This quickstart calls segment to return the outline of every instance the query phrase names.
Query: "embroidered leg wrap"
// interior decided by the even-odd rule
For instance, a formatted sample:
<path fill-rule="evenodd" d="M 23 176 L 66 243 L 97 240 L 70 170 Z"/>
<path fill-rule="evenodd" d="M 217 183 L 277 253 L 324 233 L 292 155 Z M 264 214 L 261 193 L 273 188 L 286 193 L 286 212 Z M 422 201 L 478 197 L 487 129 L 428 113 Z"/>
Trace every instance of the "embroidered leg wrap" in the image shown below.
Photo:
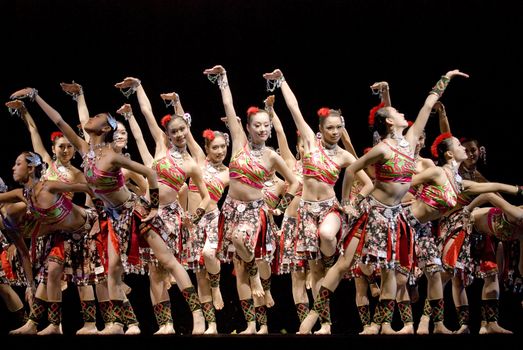
<path fill-rule="evenodd" d="M 27 321 L 28 317 L 24 307 L 21 307 L 21 308 L 13 312 L 12 311 L 13 318 L 12 316 L 13 323 L 17 328 L 21 325 L 25 324 Z"/>
<path fill-rule="evenodd" d="M 329 268 L 333 266 L 335 264 L 336 260 L 336 255 L 334 254 L 328 257 L 324 255 L 323 254 L 321 258 L 325 268 Z"/>
<path fill-rule="evenodd" d="M 245 262 L 245 268 L 248 273 L 250 277 L 255 277 L 258 272 L 258 268 L 255 261 L 255 258 L 253 258 L 253 260 L 249 262 Z"/>
<path fill-rule="evenodd" d="M 251 322 L 255 321 L 255 310 L 254 303 L 253 299 L 243 299 L 245 300 L 240 300 L 241 307 L 244 314 L 245 319 L 247 322 Z"/>
<path fill-rule="evenodd" d="M 153 309 L 156 320 L 159 327 L 163 326 L 167 324 L 172 324 L 173 322 L 171 311 L 171 303 L 168 299 L 167 301 L 163 301 L 157 304 L 153 305 Z"/>
<path fill-rule="evenodd" d="M 381 325 L 383 321 L 382 308 L 381 303 L 378 303 L 375 308 L 372 322 L 378 325 Z"/>
<path fill-rule="evenodd" d="M 370 325 L 370 314 L 369 305 L 360 305 L 362 306 L 357 306 L 358 311 L 362 325 L 365 326 Z"/>
<path fill-rule="evenodd" d="M 125 320 L 124 311 L 123 300 L 111 300 L 111 306 L 113 316 L 112 317 L 113 322 L 117 323 L 123 326 L 124 325 L 126 324 Z"/>
<path fill-rule="evenodd" d="M 495 299 L 489 299 L 487 300 L 482 300 L 483 305 L 485 310 L 485 314 L 487 322 L 496 322 L 498 321 L 499 311 L 499 300 Z"/>
<path fill-rule="evenodd" d="M 56 326 L 60 325 L 62 313 L 61 305 L 62 307 L 62 302 L 49 302 L 48 307 L 48 321 L 52 324 Z"/>
<path fill-rule="evenodd" d="M 297 303 L 296 305 L 295 303 L 297 313 L 300 323 L 306 318 L 309 312 L 309 305 L 305 303 Z"/>
<path fill-rule="evenodd" d="M 218 274 L 214 274 L 208 273 L 209 278 L 210 282 L 211 288 L 218 288 L 220 285 L 220 272 L 216 273 Z"/>
<path fill-rule="evenodd" d="M 315 301 L 313 306 L 313 310 L 317 312 L 319 316 L 321 324 L 331 324 L 330 311 L 330 297 L 332 293 L 331 291 L 323 286 L 320 287 L 319 293 Z"/>
<path fill-rule="evenodd" d="M 397 304 L 400 313 L 401 319 L 404 324 L 411 323 L 413 323 L 413 319 L 411 302 L 409 301 L 402 301 Z"/>
<path fill-rule="evenodd" d="M 109 301 L 105 301 L 99 302 L 100 313 L 105 324 L 109 323 L 114 322 L 114 316 L 112 304 L 110 300 Z"/>
<path fill-rule="evenodd" d="M 266 290 L 270 290 L 271 286 L 271 277 L 267 278 L 269 279 L 265 279 L 261 278 L 261 283 L 264 291 Z"/>
<path fill-rule="evenodd" d="M 469 310 L 469 305 L 464 305 L 456 308 L 458 316 L 459 324 L 461 326 L 465 325 L 469 325 L 469 317 L 470 319 Z"/>
<path fill-rule="evenodd" d="M 123 306 L 122 306 L 125 323 L 128 326 L 134 325 L 138 325 L 139 323 L 137 319 L 136 315 L 131 304 L 130 304 L 129 300 L 125 300 L 124 302 L 123 300 Z"/>
<path fill-rule="evenodd" d="M 96 305 L 95 300 L 89 300 L 83 301 L 82 299 L 81 304 L 81 308 L 83 320 L 85 322 L 96 322 Z"/>
<path fill-rule="evenodd" d="M 204 317 L 207 322 L 210 323 L 216 322 L 215 309 L 212 302 L 205 302 L 201 304 Z"/>
<path fill-rule="evenodd" d="M 192 312 L 199 310 L 201 307 L 200 301 L 198 295 L 195 290 L 194 285 L 183 290 L 182 289 L 182 293 L 185 299 L 188 304 L 191 311 Z"/>
<path fill-rule="evenodd" d="M 34 297 L 34 301 L 30 312 L 29 319 L 32 321 L 37 324 L 41 323 L 40 322 L 47 313 L 48 306 L 48 302 L 42 299 Z"/>
<path fill-rule="evenodd" d="M 265 305 L 260 305 L 262 306 L 255 307 L 255 313 L 256 319 L 258 323 L 260 326 L 265 325 L 267 325 L 267 309 Z"/>
<path fill-rule="evenodd" d="M 429 308 L 432 309 L 431 315 L 434 322 L 440 322 L 444 321 L 444 299 L 437 299 L 433 300 L 429 300 Z"/>
<path fill-rule="evenodd" d="M 394 311 L 395 305 L 395 300 L 389 299 L 382 299 L 384 300 L 380 300 L 383 318 L 382 319 L 382 323 L 391 323 L 393 318 Z"/>
<path fill-rule="evenodd" d="M 426 298 L 424 302 L 423 312 L 423 316 L 426 316 L 430 318 L 432 314 L 432 305 L 430 301 Z"/>

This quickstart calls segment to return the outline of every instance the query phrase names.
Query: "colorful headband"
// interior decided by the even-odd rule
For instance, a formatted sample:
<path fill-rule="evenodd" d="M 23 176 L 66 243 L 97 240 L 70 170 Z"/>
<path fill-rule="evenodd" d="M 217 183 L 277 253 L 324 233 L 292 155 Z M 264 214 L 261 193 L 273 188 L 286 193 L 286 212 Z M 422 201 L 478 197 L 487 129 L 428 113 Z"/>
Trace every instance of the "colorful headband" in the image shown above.
<path fill-rule="evenodd" d="M 57 138 L 64 137 L 63 133 L 59 131 L 54 131 L 56 132 L 51 133 L 50 138 L 53 143 Z"/>
<path fill-rule="evenodd" d="M 368 123 L 370 127 L 373 127 L 375 122 L 375 115 L 379 109 L 383 108 L 385 106 L 384 102 L 381 102 L 381 103 L 374 107 L 370 110 L 368 119 Z"/>
<path fill-rule="evenodd" d="M 109 113 L 105 113 L 107 114 L 107 119 L 108 123 L 113 131 L 117 129 L 117 122 L 115 118 Z"/>
<path fill-rule="evenodd" d="M 446 133 L 441 134 L 436 138 L 431 147 L 431 154 L 436 158 L 438 158 L 438 153 L 437 149 L 440 143 L 446 139 L 451 138 L 453 137 L 451 133 L 450 132 L 446 132 Z"/>

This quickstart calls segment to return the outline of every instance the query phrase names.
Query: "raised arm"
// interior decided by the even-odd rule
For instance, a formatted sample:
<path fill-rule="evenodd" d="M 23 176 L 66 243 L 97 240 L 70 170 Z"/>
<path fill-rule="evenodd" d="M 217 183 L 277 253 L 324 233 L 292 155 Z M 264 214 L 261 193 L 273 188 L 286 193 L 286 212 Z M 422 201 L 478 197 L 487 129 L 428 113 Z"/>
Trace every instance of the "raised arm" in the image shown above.
<path fill-rule="evenodd" d="M 150 131 L 155 141 L 155 155 L 162 154 L 166 147 L 166 137 L 165 133 L 159 125 L 153 113 L 151 104 L 139 79 L 131 77 L 127 77 L 121 82 L 114 85 L 121 90 L 127 88 L 127 91 L 135 91 L 137 96 L 141 111 L 145 118 Z M 126 92 L 126 96 L 128 96 Z"/>
<path fill-rule="evenodd" d="M 283 96 L 294 120 L 296 126 L 303 138 L 306 143 L 314 143 L 316 138 L 315 134 L 311 127 L 307 124 L 302 114 L 297 100 L 294 94 L 286 80 L 283 75 L 280 69 L 276 69 L 272 72 L 263 74 L 263 77 L 267 80 L 272 81 L 276 81 L 276 86 L 280 86 Z"/>
<path fill-rule="evenodd" d="M 74 81 L 71 83 L 60 83 L 62 90 L 73 98 L 77 103 L 77 108 L 80 124 L 81 129 L 83 132 L 83 136 L 86 142 L 89 142 L 89 136 L 82 127 L 86 124 L 90 117 L 89 110 L 88 110 L 82 86 Z"/>
<path fill-rule="evenodd" d="M 383 103 L 385 108 L 386 107 L 391 106 L 391 100 L 389 86 L 388 82 L 384 81 L 380 81 L 382 82 L 377 82 L 371 85 L 370 87 L 374 95 L 380 95 L 381 102 Z"/>
<path fill-rule="evenodd" d="M 280 154 L 289 169 L 293 169 L 296 159 L 293 154 L 289 147 L 286 135 L 282 124 L 274 108 L 274 95 L 270 95 L 265 101 L 265 104 L 271 118 L 272 124 L 277 137 L 278 145 L 279 151 L 280 149 Z"/>
<path fill-rule="evenodd" d="M 11 110 L 16 110 L 20 115 L 22 119 L 25 123 L 29 131 L 34 151 L 40 154 L 46 163 L 51 164 L 52 160 L 43 143 L 37 127 L 32 117 L 25 106 L 23 101 L 19 100 L 14 100 L 6 103 L 6 106 Z"/>
<path fill-rule="evenodd" d="M 357 159 L 358 157 L 355 149 L 351 141 L 351 139 L 347 130 L 346 127 L 343 127 L 342 130 L 341 140 L 343 144 L 345 149 Z"/>
<path fill-rule="evenodd" d="M 368 152 L 360 158 L 356 159 L 355 162 L 350 165 L 346 168 L 342 184 L 342 200 L 345 201 L 349 200 L 353 183 L 355 179 L 357 172 L 363 170 L 368 166 L 379 162 L 384 158 L 388 151 L 382 144 L 377 144 Z"/>
<path fill-rule="evenodd" d="M 131 132 L 134 138 L 144 165 L 151 167 L 154 159 L 149 150 L 146 144 L 140 127 L 137 122 L 135 118 L 130 104 L 124 104 L 116 112 L 121 115 L 128 121 Z"/>
<path fill-rule="evenodd" d="M 203 150 L 197 142 L 193 136 L 191 127 L 189 127 L 188 132 L 186 136 L 187 146 L 191 155 L 196 161 L 200 165 L 205 163 L 206 156 Z M 184 111 L 178 94 L 174 92 L 170 93 L 165 93 L 160 95 L 163 100 L 165 101 L 167 106 L 173 105 L 176 115 L 183 115 Z"/>
<path fill-rule="evenodd" d="M 521 186 L 505 184 L 501 183 L 493 182 L 489 182 L 481 183 L 473 181 L 467 180 L 463 180 L 462 185 L 463 183 L 463 191 L 472 194 L 478 194 L 490 192 L 501 192 L 514 195 L 522 196 L 522 188 Z"/>
<path fill-rule="evenodd" d="M 442 134 L 447 132 L 451 133 L 450 125 L 447 117 L 445 108 L 442 102 L 441 101 L 437 101 L 434 105 L 433 109 L 438 116 L 440 133 Z"/>
<path fill-rule="evenodd" d="M 408 131 L 406 135 L 407 140 L 412 144 L 416 143 L 425 128 L 427 122 L 431 112 L 435 104 L 439 99 L 442 95 L 451 79 L 456 76 L 469 77 L 467 74 L 463 73 L 456 69 L 448 72 L 444 75 L 441 78 L 431 90 L 418 114 L 414 123 Z"/>
<path fill-rule="evenodd" d="M 227 119 L 227 124 L 229 125 L 229 129 L 231 133 L 232 143 L 232 150 L 233 154 L 243 147 L 245 141 L 244 134 L 245 136 L 241 123 L 237 123 L 237 115 L 233 104 L 233 100 L 225 68 L 219 64 L 209 69 L 205 69 L 203 73 L 208 76 L 209 80 L 217 82 L 220 89 L 225 112 Z"/>

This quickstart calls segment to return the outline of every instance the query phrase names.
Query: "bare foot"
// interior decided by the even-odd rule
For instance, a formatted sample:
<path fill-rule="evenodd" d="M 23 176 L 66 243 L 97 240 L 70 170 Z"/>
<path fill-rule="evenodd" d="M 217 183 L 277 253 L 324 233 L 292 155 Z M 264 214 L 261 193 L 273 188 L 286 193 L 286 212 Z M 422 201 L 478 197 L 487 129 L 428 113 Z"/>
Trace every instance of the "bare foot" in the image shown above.
<path fill-rule="evenodd" d="M 62 333 L 60 325 L 49 324 L 46 328 L 36 334 L 39 335 L 43 335 L 41 336 L 50 335 L 61 335 Z"/>
<path fill-rule="evenodd" d="M 404 324 L 403 328 L 396 332 L 396 334 L 401 335 L 409 335 L 414 334 L 414 327 L 413 323 L 406 323 L 408 324 Z"/>
<path fill-rule="evenodd" d="M 254 321 L 252 321 L 247 323 L 247 328 L 243 331 L 238 334 L 256 334 L 256 322 Z"/>
<path fill-rule="evenodd" d="M 385 335 L 392 335 L 397 334 L 395 330 L 392 328 L 390 323 L 384 322 L 386 323 L 382 323 L 381 327 L 381 331 L 380 334 Z"/>
<path fill-rule="evenodd" d="M 419 335 L 428 335 L 429 333 L 429 329 L 430 319 L 428 316 L 424 315 L 422 315 L 420 319 L 416 333 Z"/>
<path fill-rule="evenodd" d="M 123 325 L 119 323 L 109 323 L 111 324 L 106 324 L 106 326 L 103 330 L 98 333 L 101 335 L 122 335 L 124 334 Z"/>
<path fill-rule="evenodd" d="M 210 322 L 207 329 L 204 333 L 205 335 L 209 334 L 213 335 L 218 334 L 217 327 L 217 326 L 216 322 Z"/>
<path fill-rule="evenodd" d="M 358 334 L 360 335 L 375 335 L 379 334 L 380 329 L 380 325 L 376 324 L 374 322 L 369 325 L 364 326 L 364 327 L 363 331 Z"/>
<path fill-rule="evenodd" d="M 462 325 L 456 332 L 455 330 L 453 334 L 470 334 L 470 330 L 468 325 Z"/>
<path fill-rule="evenodd" d="M 127 331 L 126 329 L 125 335 L 137 335 L 141 334 L 141 331 L 138 324 L 131 324 L 133 325 L 129 325 Z"/>
<path fill-rule="evenodd" d="M 221 292 L 219 287 L 214 287 L 216 288 L 211 288 L 212 297 L 214 308 L 217 310 L 222 310 L 224 306 L 224 303 L 222 297 Z"/>
<path fill-rule="evenodd" d="M 10 335 L 33 335 L 37 334 L 37 325 L 34 321 L 30 320 L 28 320 L 23 326 L 9 332 Z"/>
<path fill-rule="evenodd" d="M 307 316 L 302 322 L 300 325 L 299 330 L 299 334 L 310 334 L 312 329 L 316 323 L 317 320 L 319 316 L 317 312 L 313 310 L 310 310 L 309 314 Z"/>
<path fill-rule="evenodd" d="M 497 322 L 488 322 L 487 326 L 487 330 L 488 334 L 513 334 L 513 332 L 509 330 L 505 329 L 500 326 L 499 326 Z"/>
<path fill-rule="evenodd" d="M 96 327 L 96 323 L 94 322 L 85 322 L 83 327 L 78 330 L 77 329 L 76 335 L 94 335 L 98 334 L 98 330 Z"/>
<path fill-rule="evenodd" d="M 481 321 L 481 323 L 480 328 L 478 333 L 482 335 L 483 334 L 488 334 L 487 326 L 487 322 L 485 321 Z"/>
<path fill-rule="evenodd" d="M 261 298 L 264 297 L 265 293 L 262 286 L 259 274 L 254 275 L 256 276 L 249 277 L 250 281 L 250 285 L 253 297 L 257 297 Z"/>
<path fill-rule="evenodd" d="M 331 333 L 331 325 L 327 323 L 323 323 L 325 324 L 321 324 L 321 328 L 317 331 L 313 333 L 316 335 L 330 335 Z"/>
<path fill-rule="evenodd" d="M 268 308 L 270 308 L 275 305 L 275 302 L 273 298 L 270 290 L 265 290 L 265 294 L 264 299 L 265 297 L 265 303 Z"/>
<path fill-rule="evenodd" d="M 446 327 L 442 321 L 438 322 L 435 322 L 434 325 L 434 329 L 433 333 L 436 334 L 453 334 L 453 332 L 446 328 Z"/>
<path fill-rule="evenodd" d="M 160 326 L 158 331 L 153 334 L 155 335 L 164 335 L 175 334 L 175 331 L 172 323 L 167 323 L 161 326 Z"/>
<path fill-rule="evenodd" d="M 204 317 L 201 309 L 200 309 L 198 310 L 197 310 L 192 313 L 193 317 L 193 327 L 192 334 L 195 335 L 199 335 L 204 333 L 205 331 L 205 319 Z"/>
<path fill-rule="evenodd" d="M 268 333 L 268 326 L 266 325 L 261 325 L 259 330 L 256 333 L 256 334 L 261 335 L 267 335 Z"/>

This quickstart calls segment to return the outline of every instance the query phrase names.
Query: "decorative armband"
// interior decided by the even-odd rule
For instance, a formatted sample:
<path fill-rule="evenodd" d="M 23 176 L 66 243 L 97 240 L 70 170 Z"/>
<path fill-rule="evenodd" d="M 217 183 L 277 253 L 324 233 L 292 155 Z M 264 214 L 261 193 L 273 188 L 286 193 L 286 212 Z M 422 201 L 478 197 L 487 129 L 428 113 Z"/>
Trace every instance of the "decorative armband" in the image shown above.
<path fill-rule="evenodd" d="M 434 94 L 438 96 L 440 98 L 447 87 L 450 80 L 451 79 L 445 76 L 442 76 L 440 79 L 432 89 L 429 93 Z"/>
<path fill-rule="evenodd" d="M 159 189 L 157 188 L 150 188 L 149 190 L 150 202 L 151 208 L 159 208 L 159 203 L 160 199 L 159 194 Z"/>
<path fill-rule="evenodd" d="M 290 193 L 285 193 L 281 199 L 277 207 L 279 209 L 282 211 L 286 211 L 284 210 L 289 206 L 293 199 L 296 196 Z"/>

